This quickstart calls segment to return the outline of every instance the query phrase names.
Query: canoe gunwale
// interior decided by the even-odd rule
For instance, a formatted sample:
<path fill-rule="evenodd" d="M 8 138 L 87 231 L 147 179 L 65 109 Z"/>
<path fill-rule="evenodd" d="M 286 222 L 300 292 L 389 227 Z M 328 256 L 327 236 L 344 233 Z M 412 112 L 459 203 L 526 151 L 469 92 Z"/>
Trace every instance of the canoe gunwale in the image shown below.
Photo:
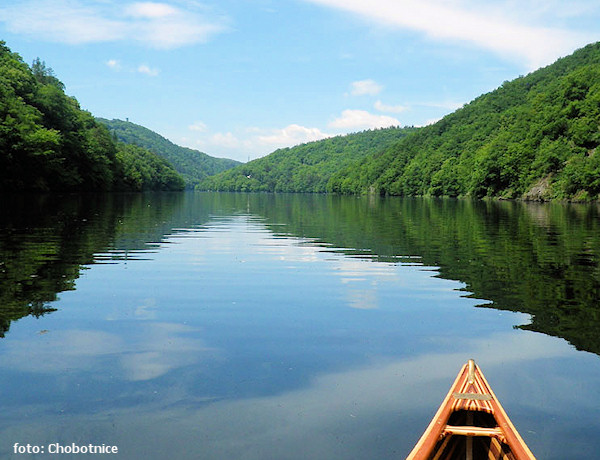
<path fill-rule="evenodd" d="M 442 449 L 447 445 L 447 441 L 453 436 L 466 436 L 468 440 L 477 437 L 484 437 L 493 438 L 509 448 L 511 453 L 516 460 L 535 460 L 535 457 L 529 449 L 506 414 L 479 367 L 475 364 L 473 360 L 469 360 L 461 369 L 449 391 L 429 425 L 407 458 L 407 460 L 427 460 L 434 454 L 439 441 L 443 440 Z M 458 411 L 475 412 L 485 412 L 491 414 L 495 420 L 497 426 L 493 427 L 463 426 L 449 425 L 450 416 Z"/>

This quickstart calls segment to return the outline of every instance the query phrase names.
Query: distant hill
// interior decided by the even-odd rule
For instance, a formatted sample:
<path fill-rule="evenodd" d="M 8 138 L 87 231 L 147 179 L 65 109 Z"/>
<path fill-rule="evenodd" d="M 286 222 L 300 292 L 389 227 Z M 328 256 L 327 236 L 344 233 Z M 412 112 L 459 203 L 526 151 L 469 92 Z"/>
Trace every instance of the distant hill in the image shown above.
<path fill-rule="evenodd" d="M 338 170 L 372 153 L 379 151 L 416 130 L 416 128 L 402 128 L 394 127 L 366 131 L 308 143 L 289 148 L 279 149 L 265 157 L 255 160 L 214 176 L 206 178 L 199 184 L 198 189 L 220 191 L 258 191 L 281 192 L 308 192 L 319 193 L 326 192 L 329 179 Z"/>
<path fill-rule="evenodd" d="M 240 162 L 233 160 L 212 157 L 202 152 L 177 145 L 156 133 L 144 127 L 131 122 L 116 119 L 110 120 L 102 118 L 95 118 L 107 126 L 110 132 L 115 134 L 119 141 L 129 144 L 140 146 L 166 159 L 185 180 L 187 188 L 193 188 L 204 178 L 237 166 Z"/>
<path fill-rule="evenodd" d="M 555 199 L 586 200 L 597 199 L 600 192 L 600 52 L 600 42 L 587 46 L 545 68 L 503 84 L 497 90 L 483 95 L 435 124 L 424 128 L 385 150 L 376 152 L 336 172 L 329 183 L 328 191 L 342 193 L 373 193 L 410 196 L 421 195 L 519 198 L 544 200 Z"/>

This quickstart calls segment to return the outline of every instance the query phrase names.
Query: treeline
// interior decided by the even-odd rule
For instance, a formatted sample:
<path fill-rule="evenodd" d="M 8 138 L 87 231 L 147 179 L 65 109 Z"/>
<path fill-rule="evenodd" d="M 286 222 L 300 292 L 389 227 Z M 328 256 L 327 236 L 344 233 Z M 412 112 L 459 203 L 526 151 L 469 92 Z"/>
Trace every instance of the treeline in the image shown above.
<path fill-rule="evenodd" d="M 0 41 L 0 191 L 87 191 L 110 190 L 147 190 L 152 189 L 181 190 L 184 186 L 184 181 L 166 161 L 142 149 L 134 149 L 115 141 L 105 126 L 96 121 L 90 113 L 81 109 L 77 101 L 64 93 L 64 85 L 42 61 L 36 58 L 31 67 L 24 63 L 21 57 L 9 49 L 4 42 Z"/>
<path fill-rule="evenodd" d="M 180 175 L 184 178 L 187 188 L 194 188 L 204 178 L 237 166 L 240 162 L 230 159 L 216 158 L 199 151 L 179 146 L 149 129 L 131 122 L 116 119 L 110 120 L 99 118 L 96 119 L 108 127 L 109 131 L 121 142 L 142 147 L 154 153 L 167 160 Z"/>
<path fill-rule="evenodd" d="M 203 180 L 197 188 L 202 190 L 223 191 L 309 192 L 316 193 L 326 192 L 329 180 L 335 172 L 374 152 L 380 150 L 416 130 L 415 128 L 402 128 L 395 127 L 366 131 L 304 144 L 289 148 L 279 149 L 267 156 L 250 162 Z"/>
<path fill-rule="evenodd" d="M 138 146 L 124 144 L 119 142 L 116 157 L 117 160 L 120 164 L 122 175 L 119 185 L 124 185 L 126 189 L 130 189 L 138 191 L 147 190 L 183 190 L 185 186 L 185 180 L 173 167 L 168 161 L 150 151 Z"/>
<path fill-rule="evenodd" d="M 583 200 L 596 199 L 600 190 L 600 155 L 596 152 L 600 141 L 600 42 L 585 47 L 547 67 L 510 82 L 506 82 L 498 89 L 482 96 L 433 125 L 424 128 L 384 150 L 379 151 L 335 173 L 328 185 L 327 191 L 350 194 L 371 192 L 385 195 L 420 196 L 460 196 L 538 199 L 568 199 Z"/>

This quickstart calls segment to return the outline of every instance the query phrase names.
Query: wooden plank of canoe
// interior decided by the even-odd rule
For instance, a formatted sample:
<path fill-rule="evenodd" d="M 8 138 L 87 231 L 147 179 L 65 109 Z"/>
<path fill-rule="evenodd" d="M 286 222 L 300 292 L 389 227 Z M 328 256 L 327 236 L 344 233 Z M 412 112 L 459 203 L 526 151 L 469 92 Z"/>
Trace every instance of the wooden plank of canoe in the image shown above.
<path fill-rule="evenodd" d="M 436 446 L 440 440 L 444 440 L 434 458 L 439 458 L 450 442 L 451 436 L 467 436 L 468 444 L 471 449 L 467 449 L 467 455 L 472 450 L 472 437 L 490 437 L 490 458 L 514 458 L 518 460 L 536 460 L 533 455 L 522 439 L 500 404 L 480 369 L 472 359 L 462 368 L 436 414 L 413 450 L 406 460 L 423 460 L 432 458 Z M 463 426 L 449 426 L 448 422 L 451 414 L 462 410 L 470 412 L 485 412 L 493 415 L 498 426 L 494 428 Z M 508 446 L 511 454 L 506 455 L 504 445 Z"/>

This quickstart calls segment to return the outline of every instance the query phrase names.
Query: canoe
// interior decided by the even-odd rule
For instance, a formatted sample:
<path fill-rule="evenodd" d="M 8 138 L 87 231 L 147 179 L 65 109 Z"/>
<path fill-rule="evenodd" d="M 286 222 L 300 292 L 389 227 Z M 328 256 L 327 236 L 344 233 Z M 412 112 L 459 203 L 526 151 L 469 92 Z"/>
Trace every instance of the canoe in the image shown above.
<path fill-rule="evenodd" d="M 534 456 L 517 431 L 491 389 L 480 368 L 470 359 L 462 368 L 448 394 L 426 430 L 406 460 L 448 460 L 461 459 L 474 460 L 479 459 L 502 460 L 535 460 Z"/>

